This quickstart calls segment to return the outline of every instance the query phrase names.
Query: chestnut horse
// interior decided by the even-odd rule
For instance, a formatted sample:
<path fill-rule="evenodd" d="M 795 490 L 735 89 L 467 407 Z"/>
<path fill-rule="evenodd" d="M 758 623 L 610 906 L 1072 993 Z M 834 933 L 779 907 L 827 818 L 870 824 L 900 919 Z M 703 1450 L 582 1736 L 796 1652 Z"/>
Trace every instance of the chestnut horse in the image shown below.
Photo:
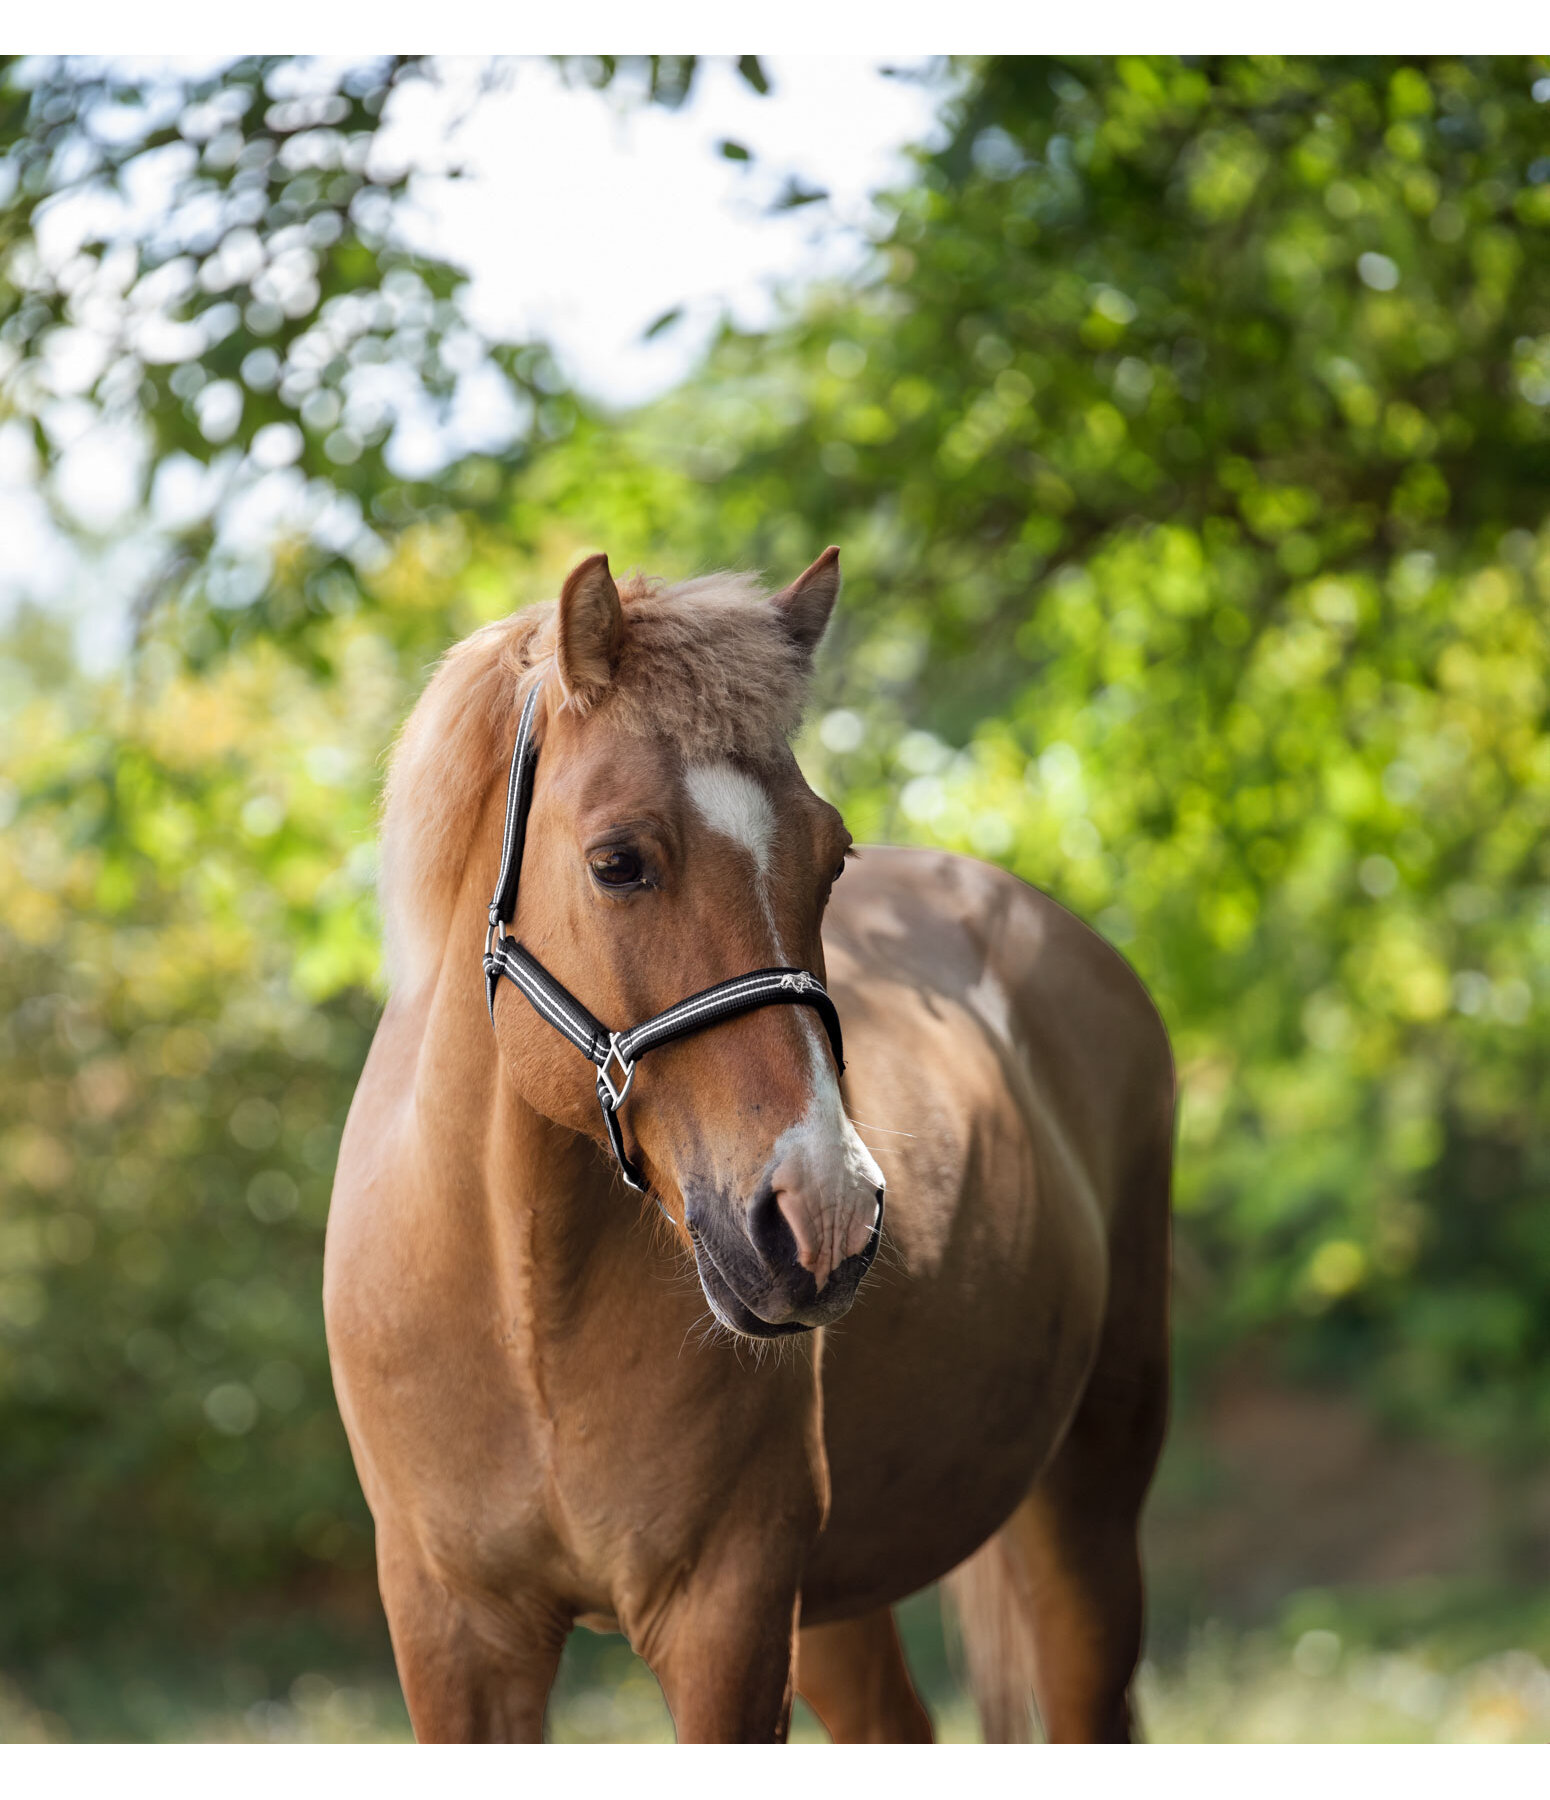
<path fill-rule="evenodd" d="M 1119 955 L 1053 901 L 998 869 L 926 849 L 852 848 L 839 814 L 806 785 L 789 747 L 814 653 L 839 589 L 834 550 L 773 597 L 746 576 L 617 587 L 602 556 L 573 571 L 559 599 L 480 630 L 448 654 L 406 725 L 387 784 L 382 895 L 392 988 L 344 1133 L 326 1242 L 325 1311 L 338 1400 L 376 1527 L 380 1587 L 412 1723 L 421 1740 L 539 1739 L 561 1649 L 575 1623 L 622 1631 L 657 1675 L 681 1740 L 783 1740 L 795 1689 L 837 1740 L 926 1740 L 931 1727 L 905 1667 L 891 1605 L 949 1572 L 987 1738 L 1026 1738 L 1037 1711 L 1051 1739 L 1125 1738 L 1143 1617 L 1136 1523 L 1165 1429 L 1173 1071 L 1162 1023 Z M 774 964 L 828 985 L 844 1024 L 844 1080 L 821 1018 L 804 1004 L 748 1010 L 654 1051 L 617 1118 L 650 1197 L 630 1191 L 606 1145 L 593 1064 L 506 980 L 486 986 L 479 955 L 506 830 L 507 773 L 521 709 L 534 690 L 535 766 L 512 936 L 597 1017 L 622 1030 L 713 984 Z"/>

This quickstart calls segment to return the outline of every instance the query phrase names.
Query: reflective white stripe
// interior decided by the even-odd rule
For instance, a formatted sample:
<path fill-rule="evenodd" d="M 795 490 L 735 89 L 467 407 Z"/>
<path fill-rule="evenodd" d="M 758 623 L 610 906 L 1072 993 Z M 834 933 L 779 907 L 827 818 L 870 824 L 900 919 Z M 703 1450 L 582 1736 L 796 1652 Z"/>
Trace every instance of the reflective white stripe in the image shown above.
<path fill-rule="evenodd" d="M 495 890 L 497 900 L 504 893 L 515 848 L 515 828 L 518 799 L 522 787 L 521 776 L 522 766 L 526 758 L 540 686 L 536 683 L 531 690 L 522 712 L 508 780 L 508 793 L 503 835 L 502 862 Z"/>
<path fill-rule="evenodd" d="M 560 997 L 529 968 L 506 951 L 492 953 L 499 972 L 507 976 L 551 1024 L 555 1025 L 576 1047 L 591 1058 L 597 1031 L 592 1024 L 583 1022 L 566 1008 Z"/>
<path fill-rule="evenodd" d="M 653 1041 L 661 1034 L 673 1032 L 681 1025 L 733 1002 L 767 994 L 822 992 L 821 985 L 809 976 L 810 986 L 804 990 L 798 988 L 790 976 L 782 974 L 741 978 L 677 1005 L 621 1035 L 622 1046 L 632 1058 L 640 1045 Z"/>
<path fill-rule="evenodd" d="M 534 1005 L 552 1021 L 584 1051 L 590 1052 L 596 1033 L 570 1013 L 556 997 L 524 971 L 519 970 L 514 974 L 517 984 Z"/>
<path fill-rule="evenodd" d="M 757 999 L 816 994 L 827 996 L 821 984 L 807 972 L 782 970 L 736 978 L 680 1003 L 616 1037 L 620 1054 L 630 1063 L 708 1014 L 726 1013 L 728 1019 Z M 607 1028 L 570 1010 L 564 990 L 544 970 L 536 970 L 504 947 L 490 953 L 497 972 L 511 979 L 541 1014 L 600 1067 L 607 1052 Z"/>

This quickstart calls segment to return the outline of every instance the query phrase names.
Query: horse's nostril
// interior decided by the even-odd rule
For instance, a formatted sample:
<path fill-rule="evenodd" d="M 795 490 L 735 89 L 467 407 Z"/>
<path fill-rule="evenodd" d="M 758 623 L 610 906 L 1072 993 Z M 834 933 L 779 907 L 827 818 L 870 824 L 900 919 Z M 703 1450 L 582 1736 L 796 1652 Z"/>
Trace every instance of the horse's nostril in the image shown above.
<path fill-rule="evenodd" d="M 751 1243 L 769 1268 L 781 1268 L 798 1259 L 798 1244 L 780 1203 L 780 1196 L 771 1183 L 762 1187 L 749 1209 L 748 1216 L 748 1232 Z"/>

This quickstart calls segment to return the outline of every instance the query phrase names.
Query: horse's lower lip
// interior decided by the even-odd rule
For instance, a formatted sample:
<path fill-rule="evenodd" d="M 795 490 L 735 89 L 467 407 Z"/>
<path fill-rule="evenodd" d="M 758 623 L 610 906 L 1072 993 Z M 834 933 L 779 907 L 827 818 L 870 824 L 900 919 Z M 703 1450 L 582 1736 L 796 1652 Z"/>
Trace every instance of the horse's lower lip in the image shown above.
<path fill-rule="evenodd" d="M 718 1266 L 700 1234 L 691 1225 L 690 1233 L 702 1288 L 717 1318 L 724 1326 L 742 1336 L 758 1338 L 772 1338 L 798 1334 L 811 1330 L 812 1326 L 796 1320 L 774 1323 L 761 1319 L 740 1298 Z"/>

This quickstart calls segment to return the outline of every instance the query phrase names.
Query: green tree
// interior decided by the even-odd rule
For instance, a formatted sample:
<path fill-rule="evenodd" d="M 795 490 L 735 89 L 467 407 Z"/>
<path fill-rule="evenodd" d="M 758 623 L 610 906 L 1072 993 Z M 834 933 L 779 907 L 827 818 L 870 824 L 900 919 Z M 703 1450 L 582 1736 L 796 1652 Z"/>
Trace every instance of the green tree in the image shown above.
<path fill-rule="evenodd" d="M 407 89 L 443 87 L 436 64 L 422 57 L 382 57 L 345 65 L 297 56 L 224 59 L 196 78 L 97 58 L 0 59 L 0 427 L 27 436 L 54 524 L 100 578 L 128 589 L 138 627 L 155 611 L 181 614 L 184 655 L 204 662 L 228 643 L 260 635 L 311 655 L 328 620 L 373 602 L 365 577 L 386 567 L 401 532 L 460 515 L 463 529 L 500 517 L 508 479 L 535 447 L 565 436 L 577 413 L 544 346 L 492 343 L 467 318 L 459 270 L 412 253 L 401 217 L 413 177 L 456 168 L 408 168 L 389 128 Z M 650 104 L 679 107 L 694 88 L 695 57 L 558 57 L 566 78 Z M 378 609 L 383 622 L 422 654 L 440 647 L 441 629 L 424 611 Z M 120 479 L 70 482 L 70 460 L 95 440 Z M 478 387 L 487 424 L 471 439 L 458 400 Z M 756 57 L 737 64 L 751 89 L 767 87 Z M 483 89 L 502 79 L 498 61 L 483 69 Z"/>

